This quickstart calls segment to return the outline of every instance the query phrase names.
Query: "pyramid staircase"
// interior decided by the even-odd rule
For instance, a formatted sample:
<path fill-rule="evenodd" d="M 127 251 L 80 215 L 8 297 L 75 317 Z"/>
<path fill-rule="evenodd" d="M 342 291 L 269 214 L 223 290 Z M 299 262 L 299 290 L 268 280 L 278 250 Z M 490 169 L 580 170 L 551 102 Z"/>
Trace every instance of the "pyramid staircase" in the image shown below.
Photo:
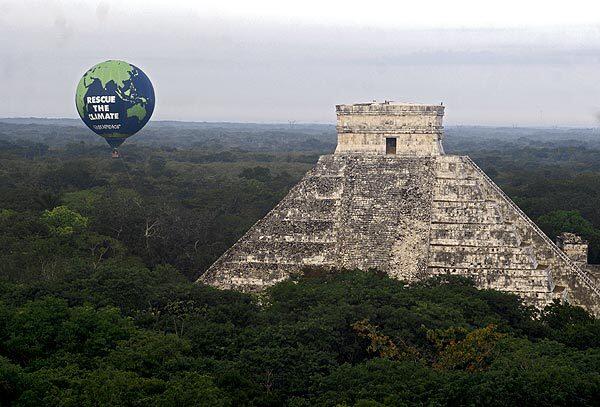
<path fill-rule="evenodd" d="M 443 156 L 437 158 L 436 187 L 432 207 L 428 271 L 432 274 L 454 274 L 472 277 L 479 287 L 514 292 L 533 305 L 543 306 L 555 299 L 565 299 L 571 290 L 566 289 L 574 278 L 593 296 L 600 300 L 600 292 L 588 275 L 571 261 L 469 157 Z"/>

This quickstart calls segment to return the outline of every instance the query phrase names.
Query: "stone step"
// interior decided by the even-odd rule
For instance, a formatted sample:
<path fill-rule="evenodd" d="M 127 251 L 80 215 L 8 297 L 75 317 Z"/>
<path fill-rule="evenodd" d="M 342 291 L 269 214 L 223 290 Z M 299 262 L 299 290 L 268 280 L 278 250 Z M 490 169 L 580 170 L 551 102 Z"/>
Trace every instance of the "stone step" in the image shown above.
<path fill-rule="evenodd" d="M 335 241 L 334 237 L 335 223 L 331 220 L 308 219 L 302 220 L 298 219 L 290 220 L 271 219 L 268 223 L 264 222 L 259 223 L 248 235 L 248 237 L 260 241 L 275 241 L 279 240 L 290 241 L 308 241 L 312 239 L 320 241 Z"/>
<path fill-rule="evenodd" d="M 294 243 L 308 243 L 329 244 L 334 245 L 337 243 L 337 239 L 333 239 L 329 236 L 325 235 L 321 236 L 308 236 L 300 234 L 286 234 L 288 235 L 274 236 L 262 236 L 260 239 L 261 242 L 269 243 L 271 242 Z"/>
<path fill-rule="evenodd" d="M 482 185 L 481 179 L 472 177 L 473 178 L 440 178 L 439 175 L 436 179 L 437 185 L 457 186 L 461 186 L 478 187 Z"/>
<path fill-rule="evenodd" d="M 308 177 L 293 191 L 301 196 L 324 199 L 340 199 L 343 188 L 343 183 L 340 178 L 314 177 Z"/>
<path fill-rule="evenodd" d="M 517 247 L 521 245 L 521 240 L 513 225 L 498 224 L 490 223 L 486 224 L 476 223 L 467 224 L 463 223 L 432 223 L 430 231 L 430 243 L 435 245 L 454 246 L 458 246 L 462 245 L 469 246 L 508 246 Z"/>
<path fill-rule="evenodd" d="M 344 172 L 346 168 L 347 162 L 339 157 L 332 155 L 326 155 L 320 157 L 316 166 L 311 169 L 308 174 L 327 174 L 339 176 L 343 176 Z"/>
<path fill-rule="evenodd" d="M 486 200 L 486 196 L 483 192 L 482 188 L 478 185 L 474 186 L 466 185 L 440 184 L 436 184 L 434 191 L 434 200 L 451 201 L 467 201 L 471 202 L 484 201 Z"/>
<path fill-rule="evenodd" d="M 510 268 L 482 268 L 466 267 L 444 266 L 440 267 L 432 266 L 428 266 L 427 270 L 436 275 L 451 274 L 449 275 L 459 274 L 480 275 L 485 276 L 506 275 L 515 278 L 542 278 L 549 279 L 551 274 L 548 269 L 544 270 L 533 268 L 526 269 Z"/>
<path fill-rule="evenodd" d="M 434 267 L 446 267 L 449 265 L 459 268 L 475 268 L 479 269 L 503 267 L 517 269 L 536 269 L 538 265 L 529 248 L 504 247 L 488 246 L 484 247 L 464 246 L 441 246 L 431 244 L 429 250 L 429 260 L 428 265 Z"/>
<path fill-rule="evenodd" d="M 434 200 L 432 206 L 432 222 L 457 223 L 502 223 L 503 217 L 498 209 L 498 205 L 494 202 L 484 201 L 472 202 L 474 201 L 444 201 Z"/>
<path fill-rule="evenodd" d="M 547 274 L 529 275 L 522 270 L 514 270 L 498 269 L 489 270 L 483 269 L 458 269 L 436 268 L 429 268 L 428 272 L 433 275 L 454 275 L 466 277 L 472 279 L 479 288 L 492 289 L 515 292 L 550 292 L 553 287 Z"/>
<path fill-rule="evenodd" d="M 339 199 L 326 198 L 320 199 L 306 199 L 303 201 L 297 198 L 295 199 L 285 200 L 277 207 L 277 211 L 273 214 L 276 218 L 291 219 L 302 219 L 307 218 L 311 219 L 316 218 L 333 218 L 339 207 L 340 201 Z"/>
<path fill-rule="evenodd" d="M 334 262 L 336 257 L 335 243 L 311 242 L 294 242 L 272 241 L 252 241 L 252 245 L 245 245 L 244 249 L 231 254 L 227 259 L 228 262 L 253 263 L 278 263 L 303 264 L 307 265 L 314 264 L 329 264 Z"/>

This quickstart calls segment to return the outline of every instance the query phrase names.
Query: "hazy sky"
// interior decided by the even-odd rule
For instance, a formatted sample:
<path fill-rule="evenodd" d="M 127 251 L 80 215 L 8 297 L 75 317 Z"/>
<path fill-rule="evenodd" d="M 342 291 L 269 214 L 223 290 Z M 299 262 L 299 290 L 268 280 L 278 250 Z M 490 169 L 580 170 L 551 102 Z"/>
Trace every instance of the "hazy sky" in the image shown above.
<path fill-rule="evenodd" d="M 375 99 L 445 104 L 448 124 L 600 126 L 600 7 L 593 1 L 450 1 L 302 0 L 192 1 L 112 0 L 62 1 L 0 0 L 0 117 L 77 117 L 74 101 L 75 85 L 90 66 L 107 59 L 123 59 L 142 68 L 154 83 L 157 103 L 153 119 L 206 121 L 309 122 L 334 122 L 334 104 L 369 101 Z"/>

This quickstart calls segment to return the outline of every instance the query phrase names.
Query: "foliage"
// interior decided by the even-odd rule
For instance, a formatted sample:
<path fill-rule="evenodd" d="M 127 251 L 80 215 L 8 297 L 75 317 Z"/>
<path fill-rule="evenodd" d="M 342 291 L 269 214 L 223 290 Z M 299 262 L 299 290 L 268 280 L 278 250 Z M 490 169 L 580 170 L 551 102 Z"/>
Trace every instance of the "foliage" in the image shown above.
<path fill-rule="evenodd" d="M 451 404 L 498 404 L 497 400 L 511 400 L 517 404 L 525 392 L 527 404 L 593 404 L 600 394 L 600 346 L 573 341 L 572 332 L 594 332 L 599 322 L 579 308 L 558 304 L 551 305 L 536 320 L 534 311 L 521 305 L 515 296 L 478 290 L 462 279 L 435 279 L 410 287 L 378 273 L 352 271 L 306 275 L 270 288 L 259 305 L 252 295 L 217 290 L 189 283 L 169 267 L 152 271 L 123 258 L 131 271 L 121 280 L 107 269 L 94 277 L 76 274 L 42 292 L 33 284 L 14 284 L 6 280 L 0 291 L 0 395 L 16 405 L 92 405 L 96 403 L 115 405 L 288 405 Z M 135 288 L 129 300 L 123 293 Z M 76 293 L 70 287 L 84 288 Z"/>
<path fill-rule="evenodd" d="M 65 206 L 58 206 L 50 210 L 45 210 L 42 215 L 42 221 L 48 228 L 51 234 L 61 237 L 67 237 L 86 228 L 88 224 L 88 219 Z"/>
<path fill-rule="evenodd" d="M 440 352 L 439 361 L 435 366 L 442 368 L 457 369 L 463 369 L 470 372 L 486 370 L 490 366 L 494 351 L 499 340 L 503 338 L 505 334 L 496 332 L 496 327 L 492 324 L 482 328 L 476 329 L 467 333 L 464 339 L 458 341 L 453 340 L 444 348 Z"/>
<path fill-rule="evenodd" d="M 256 295 L 218 290 L 190 282 L 274 205 L 334 141 L 333 127 L 203 124 L 150 126 L 146 141 L 123 147 L 124 161 L 110 160 L 104 146 L 86 141 L 81 131 L 68 123 L 62 126 L 0 124 L 0 332 L 0 405 L 32 406 L 144 405 L 155 406 L 204 405 L 214 406 L 461 405 L 594 405 L 600 397 L 600 322 L 578 307 L 554 303 L 541 312 L 523 305 L 515 295 L 475 288 L 468 279 L 442 276 L 408 286 L 374 270 L 370 272 L 314 269 Z M 592 244 L 592 258 L 598 258 L 600 217 L 594 198 L 600 190 L 596 177 L 600 170 L 595 141 L 588 137 L 585 148 L 570 148 L 555 139 L 542 146 L 517 137 L 489 140 L 490 128 L 475 137 L 450 143 L 450 150 L 474 152 L 475 158 L 547 232 L 576 231 Z M 169 146 L 164 141 L 176 127 L 178 135 Z"/>
<path fill-rule="evenodd" d="M 409 347 L 402 343 L 404 350 L 400 350 L 398 346 L 388 337 L 378 332 L 377 327 L 372 325 L 365 319 L 353 323 L 352 326 L 353 330 L 361 337 L 365 337 L 369 339 L 370 343 L 367 349 L 370 353 L 378 355 L 379 357 L 399 360 L 403 358 L 411 357 L 415 360 L 418 356 L 418 351 L 413 347 Z"/>

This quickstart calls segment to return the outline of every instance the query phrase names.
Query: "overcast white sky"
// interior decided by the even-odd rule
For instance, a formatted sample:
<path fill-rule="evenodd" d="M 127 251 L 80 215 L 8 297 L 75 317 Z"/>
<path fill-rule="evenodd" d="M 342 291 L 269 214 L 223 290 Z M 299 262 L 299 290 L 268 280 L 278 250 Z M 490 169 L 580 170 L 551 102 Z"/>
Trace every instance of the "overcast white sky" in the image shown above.
<path fill-rule="evenodd" d="M 0 0 L 0 117 L 77 117 L 73 97 L 78 79 L 90 66 L 107 59 L 122 59 L 141 67 L 153 81 L 158 99 L 153 119 L 206 121 L 307 122 L 334 122 L 334 104 L 368 101 L 375 99 L 445 104 L 448 124 L 600 126 L 600 4 L 596 1 L 443 1 L 259 0 L 235 1 L 69 0 Z"/>

